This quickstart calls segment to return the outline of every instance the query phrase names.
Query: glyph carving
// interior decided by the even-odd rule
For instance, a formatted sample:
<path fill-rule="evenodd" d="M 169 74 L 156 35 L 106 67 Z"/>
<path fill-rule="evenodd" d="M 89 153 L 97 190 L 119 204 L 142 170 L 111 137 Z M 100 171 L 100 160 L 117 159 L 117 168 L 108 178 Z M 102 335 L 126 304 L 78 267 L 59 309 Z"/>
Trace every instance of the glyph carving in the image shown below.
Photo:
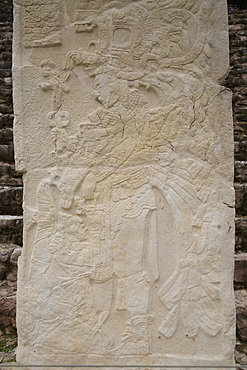
<path fill-rule="evenodd" d="M 36 1 L 22 0 L 21 4 L 23 7 L 23 18 L 24 22 L 23 26 L 24 32 L 24 39 L 25 47 L 29 48 L 32 47 L 53 46 L 61 44 L 61 5 L 59 0 L 54 0 L 53 2 L 41 0 Z"/>
<path fill-rule="evenodd" d="M 232 268 L 233 223 L 232 152 L 230 101 L 228 92 L 218 84 L 228 69 L 223 61 L 224 51 L 212 32 L 225 10 L 225 1 L 192 0 L 95 0 L 45 1 L 44 8 L 29 0 L 16 9 L 20 19 L 30 19 L 31 30 L 39 20 L 31 21 L 38 10 L 47 23 L 45 30 L 34 29 L 26 44 L 18 52 L 23 62 L 15 61 L 14 75 L 22 80 L 23 87 L 15 90 L 23 93 L 23 101 L 16 104 L 16 132 L 20 131 L 23 143 L 17 143 L 17 155 L 21 169 L 25 171 L 25 246 L 20 265 L 20 283 L 18 324 L 20 339 L 18 358 L 21 363 L 30 362 L 41 364 L 105 364 L 150 366 L 154 364 L 210 365 L 232 363 L 234 338 L 233 302 L 229 272 Z M 62 31 L 64 44 L 52 49 L 52 40 Z M 46 16 L 48 6 L 56 8 L 57 23 Z M 226 42 L 224 34 L 225 19 L 218 28 L 219 40 Z"/>

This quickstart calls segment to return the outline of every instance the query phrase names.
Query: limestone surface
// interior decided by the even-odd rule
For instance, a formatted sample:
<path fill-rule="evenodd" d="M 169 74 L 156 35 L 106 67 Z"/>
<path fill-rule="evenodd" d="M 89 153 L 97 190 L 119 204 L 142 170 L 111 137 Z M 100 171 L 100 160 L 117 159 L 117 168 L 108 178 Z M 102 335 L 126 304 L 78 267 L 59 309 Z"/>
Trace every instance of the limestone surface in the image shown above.
<path fill-rule="evenodd" d="M 227 9 L 225 0 L 54 0 L 17 0 L 15 6 L 14 66 L 15 150 L 17 169 L 24 172 L 24 248 L 19 261 L 19 283 L 17 319 L 19 339 L 17 358 L 19 364 L 60 365 L 182 365 L 232 365 L 235 336 L 234 299 L 232 291 L 234 232 L 233 147 L 230 92 L 219 84 L 228 73 Z"/>

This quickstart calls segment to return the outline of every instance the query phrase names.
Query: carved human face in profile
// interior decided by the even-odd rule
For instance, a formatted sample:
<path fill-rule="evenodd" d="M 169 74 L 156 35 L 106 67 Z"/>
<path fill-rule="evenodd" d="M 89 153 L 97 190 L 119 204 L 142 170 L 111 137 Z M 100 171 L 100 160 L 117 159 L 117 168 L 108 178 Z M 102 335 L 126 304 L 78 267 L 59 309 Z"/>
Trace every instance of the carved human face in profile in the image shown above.
<path fill-rule="evenodd" d="M 94 93 L 95 99 L 99 101 L 105 108 L 109 108 L 113 106 L 118 100 L 119 96 L 119 85 L 117 79 L 112 76 L 110 76 L 106 73 L 102 74 L 100 74 L 95 77 L 94 84 Z"/>

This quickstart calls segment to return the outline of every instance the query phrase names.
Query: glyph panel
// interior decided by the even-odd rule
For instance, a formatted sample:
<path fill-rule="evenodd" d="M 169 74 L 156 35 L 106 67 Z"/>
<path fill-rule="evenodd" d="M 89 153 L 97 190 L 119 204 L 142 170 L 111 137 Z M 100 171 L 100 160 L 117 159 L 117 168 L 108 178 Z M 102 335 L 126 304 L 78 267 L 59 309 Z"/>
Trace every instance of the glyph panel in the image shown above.
<path fill-rule="evenodd" d="M 233 148 L 231 113 L 231 95 L 220 83 L 228 72 L 227 24 L 226 1 L 200 0 L 86 0 L 22 0 L 15 4 L 14 66 L 15 142 L 17 169 L 24 172 L 24 250 L 19 262 L 18 323 L 19 344 L 17 359 L 20 364 L 111 365 L 221 365 L 233 363 L 234 337 L 234 310 L 232 284 L 234 233 Z"/>

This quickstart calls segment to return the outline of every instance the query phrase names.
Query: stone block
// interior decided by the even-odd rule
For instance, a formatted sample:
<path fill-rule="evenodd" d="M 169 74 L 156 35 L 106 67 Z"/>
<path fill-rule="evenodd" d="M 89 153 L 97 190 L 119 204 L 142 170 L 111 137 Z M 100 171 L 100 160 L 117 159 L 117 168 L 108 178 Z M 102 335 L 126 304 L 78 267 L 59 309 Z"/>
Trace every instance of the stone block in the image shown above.
<path fill-rule="evenodd" d="M 5 264 L 2 262 L 0 262 L 0 280 L 3 280 L 5 277 L 7 269 Z"/>
<path fill-rule="evenodd" d="M 6 279 L 8 281 L 12 282 L 12 283 L 17 281 L 17 271 L 13 272 L 11 272 L 7 274 Z"/>
<path fill-rule="evenodd" d="M 247 253 L 240 253 L 242 254 L 237 254 L 235 257 L 235 270 L 234 281 L 237 283 L 243 283 L 247 284 Z"/>
<path fill-rule="evenodd" d="M 22 216 L 8 216 L 2 215 L 4 216 L 0 216 L 0 243 L 5 244 L 13 243 L 18 245 L 22 245 L 22 236 L 23 220 Z"/>
<path fill-rule="evenodd" d="M 21 247 L 16 247 L 18 248 L 15 248 L 11 255 L 10 259 L 10 263 L 14 265 L 17 265 L 19 257 L 20 257 L 22 249 Z"/>
<path fill-rule="evenodd" d="M 12 254 L 16 248 L 20 247 L 14 244 L 0 244 L 0 261 L 3 262 L 8 262 L 10 261 L 10 257 L 12 257 Z"/>
<path fill-rule="evenodd" d="M 237 327 L 237 333 L 241 341 L 247 341 L 247 291 L 243 289 L 241 289 L 235 291 L 236 303 L 236 307 Z"/>
<path fill-rule="evenodd" d="M 15 215 L 17 216 L 22 215 L 22 205 L 23 191 L 22 187 L 14 187 L 16 188 L 10 187 L 0 187 L 0 199 L 1 205 L 0 214 L 5 215 Z"/>
<path fill-rule="evenodd" d="M 6 296 L 4 297 L 0 297 L 0 315 L 2 315 L 14 317 L 16 312 L 16 297 L 14 296 Z"/>
<path fill-rule="evenodd" d="M 13 133 L 12 129 L 8 128 L 3 128 L 5 129 L 0 129 L 0 144 L 2 145 L 7 143 L 8 144 L 12 142 L 13 140 Z"/>
<path fill-rule="evenodd" d="M 0 78 L 11 78 L 12 75 L 12 71 L 8 69 L 7 70 L 3 69 L 0 69 Z M 7 46 L 2 47 L 4 48 Z M 1 51 L 1 46 L 0 49 Z"/>
<path fill-rule="evenodd" d="M 236 215 L 239 216 L 247 216 L 247 184 L 243 184 L 235 183 L 235 190 L 236 200 L 235 198 L 236 204 Z"/>
<path fill-rule="evenodd" d="M 228 73 L 227 5 L 225 0 L 141 0 L 137 1 L 27 0 L 15 7 L 14 67 L 15 149 L 17 169 L 24 172 L 24 247 L 19 260 L 18 314 L 17 323 L 19 336 L 18 363 L 75 365 L 80 364 L 121 366 L 184 365 L 220 365 L 233 364 L 235 332 L 233 291 L 234 205 L 233 176 L 233 138 L 230 91 L 220 84 Z M 9 286 L 15 285 L 15 272 L 6 275 Z M 243 79 L 236 74 L 232 82 L 240 85 Z M 244 167 L 238 171 L 244 181 Z"/>
<path fill-rule="evenodd" d="M 239 252 L 247 252 L 247 217 L 237 217 L 236 220 L 236 251 Z"/>
<path fill-rule="evenodd" d="M 3 115 L 11 115 L 13 112 L 12 104 L 12 100 L 11 96 L 8 96 L 8 99 L 4 98 L 5 99 L 1 98 L 0 101 L 0 117 L 3 113 Z"/>
<path fill-rule="evenodd" d="M 1 315 L 0 318 L 0 327 L 2 326 L 6 327 L 10 325 L 11 323 L 11 321 L 9 317 L 7 316 L 5 316 Z"/>
<path fill-rule="evenodd" d="M 247 365 L 247 347 L 245 343 L 240 343 L 239 341 L 236 345 L 236 353 L 235 351 L 236 357 L 236 363 L 239 364 L 243 365 Z"/>
<path fill-rule="evenodd" d="M 0 144 L 0 160 L 1 162 L 14 163 L 14 151 L 13 146 L 12 144 L 8 145 L 4 145 Z"/>
<path fill-rule="evenodd" d="M 247 141 L 242 141 L 238 143 L 235 146 L 235 159 L 239 161 L 245 161 L 247 157 Z"/>
<path fill-rule="evenodd" d="M 247 139 L 247 122 L 237 122 L 235 126 L 235 130 L 234 134 L 236 142 L 237 141 L 246 141 Z"/>
<path fill-rule="evenodd" d="M 11 127 L 12 127 L 13 123 L 13 114 L 0 114 L 0 128 Z"/>
<path fill-rule="evenodd" d="M 12 65 L 11 66 L 11 61 L 0 61 L 0 69 L 6 69 L 4 70 L 8 69 L 11 69 Z"/>
<path fill-rule="evenodd" d="M 246 183 L 247 181 L 247 161 L 235 161 L 235 182 Z"/>
<path fill-rule="evenodd" d="M 16 171 L 14 165 L 7 163 L 0 163 L 0 186 L 3 187 L 3 186 L 10 187 L 22 187 L 22 175 L 21 173 Z"/>

